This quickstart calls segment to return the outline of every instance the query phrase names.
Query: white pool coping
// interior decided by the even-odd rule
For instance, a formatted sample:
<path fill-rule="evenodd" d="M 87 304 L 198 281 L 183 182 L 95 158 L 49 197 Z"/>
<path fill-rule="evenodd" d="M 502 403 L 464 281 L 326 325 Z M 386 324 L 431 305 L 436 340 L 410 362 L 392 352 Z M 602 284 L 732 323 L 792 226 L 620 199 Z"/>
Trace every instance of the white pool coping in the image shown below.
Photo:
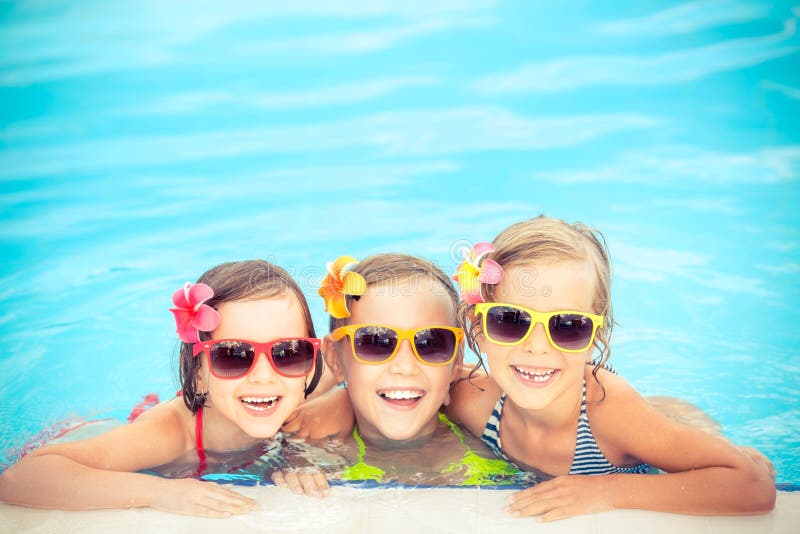
<path fill-rule="evenodd" d="M 43 510 L 0 504 L 0 533 L 108 532 L 154 534 L 163 532 L 201 534 L 271 532 L 347 533 L 413 534 L 444 533 L 462 534 L 467 533 L 622 533 L 672 534 L 713 533 L 745 534 L 762 533 L 800 533 L 800 492 L 778 492 L 775 511 L 759 516 L 695 516 L 628 510 L 620 510 L 586 515 L 550 523 L 542 523 L 533 518 L 514 518 L 503 511 L 508 494 L 505 490 L 469 489 L 364 489 L 349 487 L 334 487 L 329 497 L 321 500 L 298 496 L 274 486 L 254 487 L 235 487 L 238 491 L 262 502 L 262 508 L 249 514 L 222 519 L 208 519 L 167 513 L 149 509 L 88 511 L 82 512 Z"/>

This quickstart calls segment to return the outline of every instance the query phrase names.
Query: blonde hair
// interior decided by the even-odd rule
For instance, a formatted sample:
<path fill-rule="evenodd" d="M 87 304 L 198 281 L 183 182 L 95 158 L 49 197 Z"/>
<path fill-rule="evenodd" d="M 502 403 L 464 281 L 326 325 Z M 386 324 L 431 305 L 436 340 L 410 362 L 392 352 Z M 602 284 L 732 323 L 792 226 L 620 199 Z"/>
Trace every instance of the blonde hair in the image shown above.
<path fill-rule="evenodd" d="M 413 294 L 421 281 L 427 279 L 433 291 L 440 290 L 448 296 L 453 305 L 453 314 L 452 319 L 453 325 L 459 325 L 458 315 L 459 297 L 452 281 L 440 268 L 430 261 L 418 257 L 396 253 L 384 253 L 368 257 L 358 263 L 352 270 L 365 278 L 368 287 L 382 284 L 387 285 L 386 291 L 396 291 L 401 294 Z M 338 319 L 330 317 L 330 332 L 339 327 L 348 324 L 347 319 Z M 353 302 L 359 298 L 347 295 L 346 302 L 349 310 Z"/>
<path fill-rule="evenodd" d="M 602 233 L 579 222 L 571 224 L 562 220 L 541 215 L 534 218 L 511 225 L 500 233 L 492 243 L 495 250 L 485 257 L 495 261 L 505 269 L 516 265 L 562 261 L 584 261 L 591 264 L 595 280 L 591 311 L 604 317 L 604 326 L 598 330 L 594 344 L 601 354 L 593 360 L 594 365 L 593 374 L 597 381 L 597 371 L 610 359 L 610 348 L 609 343 L 614 323 L 611 299 L 611 267 L 605 239 Z M 473 306 L 462 302 L 459 307 L 459 315 L 466 330 L 466 339 L 471 349 L 479 356 L 479 366 L 484 364 L 475 338 L 480 332 L 480 317 L 468 319 Z M 481 290 L 487 301 L 492 303 L 496 286 L 491 284 L 481 284 Z"/>

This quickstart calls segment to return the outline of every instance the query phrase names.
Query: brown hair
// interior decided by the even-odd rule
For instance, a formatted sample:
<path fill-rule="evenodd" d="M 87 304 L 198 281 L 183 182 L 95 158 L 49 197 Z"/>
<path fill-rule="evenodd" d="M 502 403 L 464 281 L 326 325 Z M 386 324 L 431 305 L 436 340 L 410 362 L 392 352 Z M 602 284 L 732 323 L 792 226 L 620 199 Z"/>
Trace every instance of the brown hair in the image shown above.
<path fill-rule="evenodd" d="M 494 251 L 486 256 L 500 264 L 504 268 L 522 264 L 570 260 L 591 262 L 595 277 L 595 286 L 591 311 L 604 317 L 604 325 L 598 330 L 594 345 L 601 353 L 594 360 L 593 375 L 597 381 L 597 371 L 610 359 L 610 348 L 609 343 L 614 323 L 611 299 L 611 267 L 605 239 L 600 232 L 579 222 L 571 224 L 562 220 L 541 216 L 510 225 L 493 240 Z M 479 367 L 483 362 L 475 339 L 480 330 L 480 317 L 475 317 L 470 324 L 468 317 L 473 306 L 462 302 L 459 309 L 459 314 L 465 327 L 467 341 L 470 347 L 479 357 Z M 481 290 L 487 301 L 493 301 L 495 285 L 481 284 Z"/>
<path fill-rule="evenodd" d="M 296 297 L 301 307 L 308 337 L 316 338 L 310 311 L 304 295 L 297 284 L 285 270 L 264 260 L 250 260 L 224 263 L 212 268 L 204 273 L 196 282 L 209 285 L 213 290 L 215 295 L 205 303 L 213 308 L 217 308 L 222 303 L 241 300 L 252 300 L 272 297 L 290 292 Z M 180 355 L 179 375 L 184 403 L 194 414 L 205 401 L 205 394 L 197 392 L 197 374 L 201 364 L 201 359 L 193 356 L 192 344 L 182 342 L 179 349 Z M 305 389 L 306 396 L 311 393 L 318 383 L 322 373 L 322 358 L 318 356 L 313 377 Z M 207 340 L 211 338 L 210 332 L 200 331 L 200 340 Z"/>
<path fill-rule="evenodd" d="M 387 291 L 397 291 L 403 294 L 412 294 L 420 280 L 428 278 L 433 289 L 440 288 L 449 297 L 453 305 L 453 325 L 459 325 L 458 316 L 458 294 L 450 278 L 435 264 L 422 258 L 398 253 L 384 253 L 371 256 L 358 263 L 352 270 L 365 278 L 368 287 L 373 285 L 388 284 Z M 330 331 L 347 324 L 347 319 L 338 319 L 330 317 Z M 353 301 L 359 298 L 347 295 L 346 300 L 349 309 Z"/>

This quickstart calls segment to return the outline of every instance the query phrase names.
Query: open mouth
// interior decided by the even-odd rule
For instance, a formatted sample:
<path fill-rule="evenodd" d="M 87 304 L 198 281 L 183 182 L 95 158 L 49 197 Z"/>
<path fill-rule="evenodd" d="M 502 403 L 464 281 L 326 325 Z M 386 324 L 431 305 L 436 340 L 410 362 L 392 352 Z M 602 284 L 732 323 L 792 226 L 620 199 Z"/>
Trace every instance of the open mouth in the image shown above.
<path fill-rule="evenodd" d="M 384 389 L 375 391 L 383 400 L 394 407 L 413 407 L 424 397 L 425 393 L 423 390 L 413 389 Z"/>
<path fill-rule="evenodd" d="M 256 412 L 267 412 L 275 408 L 282 397 L 276 396 L 264 397 L 246 396 L 239 399 L 247 409 Z"/>
<path fill-rule="evenodd" d="M 526 384 L 536 386 L 544 386 L 551 382 L 556 377 L 560 371 L 559 369 L 548 369 L 523 367 L 512 365 L 511 367 L 517 376 L 523 380 Z"/>

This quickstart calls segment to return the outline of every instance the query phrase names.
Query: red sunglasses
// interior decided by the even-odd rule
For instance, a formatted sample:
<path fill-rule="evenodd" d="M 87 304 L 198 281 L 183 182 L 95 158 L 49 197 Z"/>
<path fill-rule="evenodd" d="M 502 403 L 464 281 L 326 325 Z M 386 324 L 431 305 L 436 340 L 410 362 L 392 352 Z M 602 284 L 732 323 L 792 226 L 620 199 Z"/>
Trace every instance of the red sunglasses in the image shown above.
<path fill-rule="evenodd" d="M 281 338 L 269 342 L 263 343 L 239 339 L 228 339 L 212 340 L 193 344 L 193 356 L 197 357 L 202 351 L 207 353 L 211 372 L 215 377 L 225 379 L 234 379 L 243 377 L 249 373 L 255 365 L 258 354 L 265 353 L 274 372 L 282 376 L 292 378 L 307 376 L 311 372 L 322 342 L 317 338 Z"/>

